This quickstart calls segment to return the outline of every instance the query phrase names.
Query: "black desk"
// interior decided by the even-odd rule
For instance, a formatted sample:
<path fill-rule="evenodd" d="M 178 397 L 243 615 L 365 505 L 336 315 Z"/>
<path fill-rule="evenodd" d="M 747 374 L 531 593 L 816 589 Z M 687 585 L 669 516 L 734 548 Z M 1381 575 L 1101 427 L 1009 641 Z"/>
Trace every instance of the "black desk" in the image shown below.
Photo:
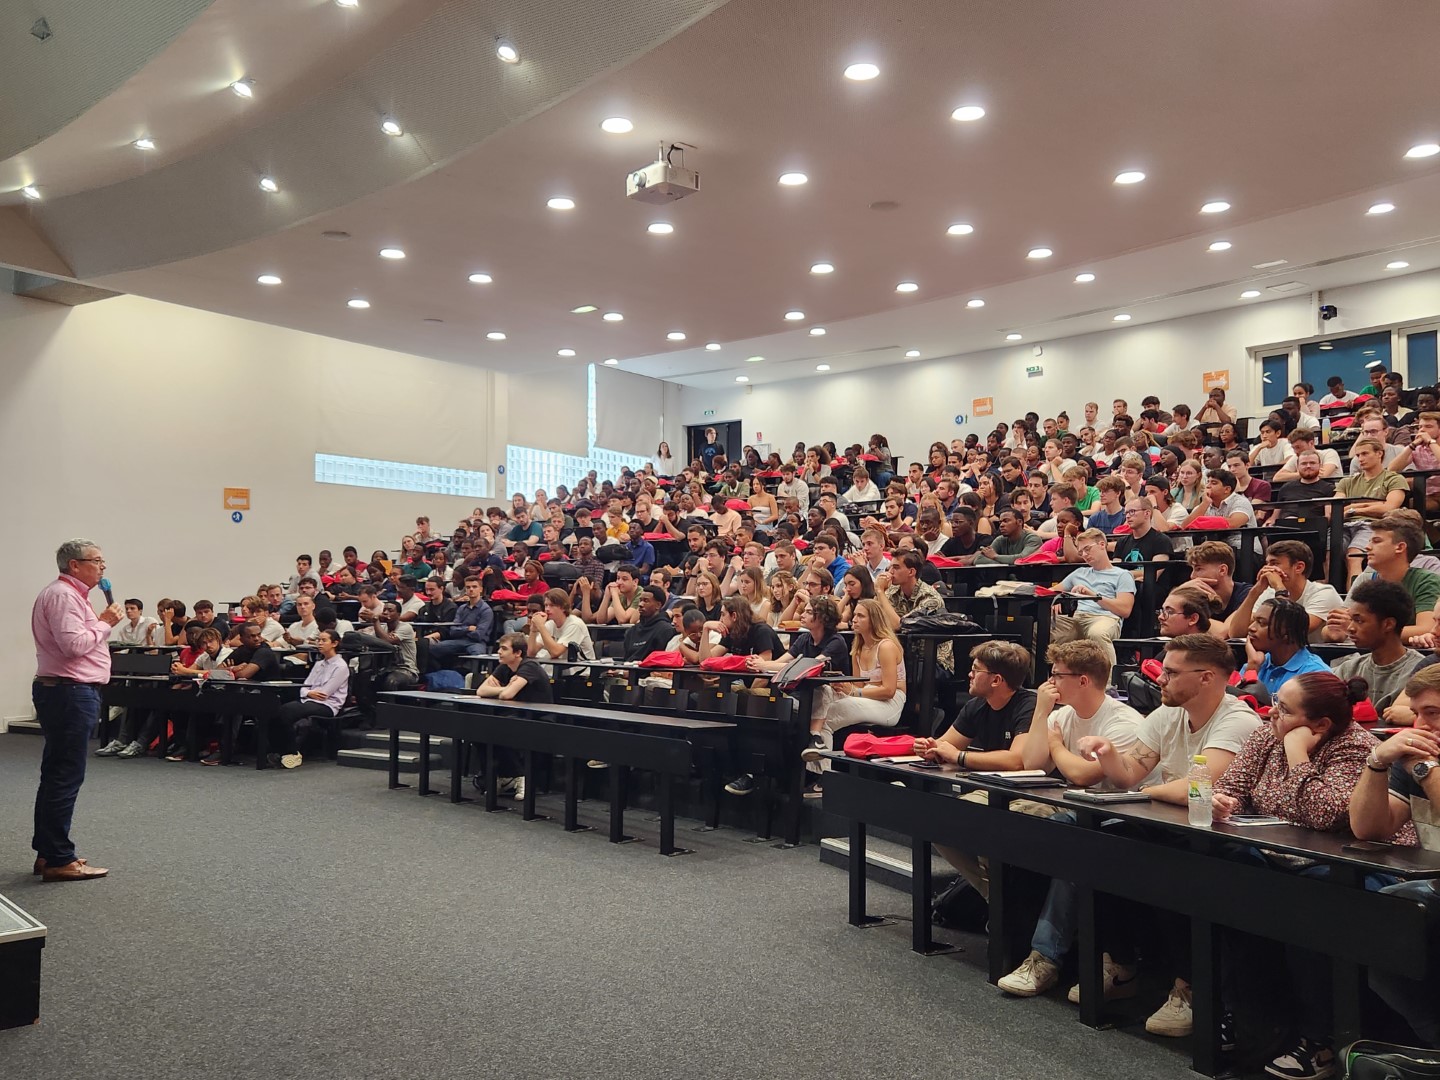
<path fill-rule="evenodd" d="M 256 743 L 256 770 L 267 768 L 268 722 L 277 715 L 281 704 L 299 699 L 303 684 L 293 681 L 214 680 L 184 675 L 113 675 L 102 691 L 102 704 L 107 709 L 111 706 L 146 709 L 161 712 L 175 711 L 234 719 L 250 717 L 255 721 Z M 222 726 L 221 747 L 221 764 L 233 764 L 236 724 L 227 723 Z M 190 739 L 196 735 L 192 724 Z"/>
<path fill-rule="evenodd" d="M 1253 503 L 1257 509 L 1280 509 L 1283 515 L 1286 507 L 1311 507 L 1308 513 L 1296 512 L 1294 523 L 1286 523 L 1276 528 L 1287 527 L 1300 531 L 1301 535 L 1325 536 L 1327 545 L 1327 580 L 1338 589 L 1348 581 L 1348 572 L 1344 531 L 1345 518 L 1343 513 L 1334 513 L 1328 508 L 1354 502 L 1375 500 L 1343 497 L 1317 498 L 1311 499 L 1289 500 L 1276 500 Z M 1318 523 L 1312 523 L 1311 518 L 1323 515 L 1327 518 L 1323 530 Z"/>

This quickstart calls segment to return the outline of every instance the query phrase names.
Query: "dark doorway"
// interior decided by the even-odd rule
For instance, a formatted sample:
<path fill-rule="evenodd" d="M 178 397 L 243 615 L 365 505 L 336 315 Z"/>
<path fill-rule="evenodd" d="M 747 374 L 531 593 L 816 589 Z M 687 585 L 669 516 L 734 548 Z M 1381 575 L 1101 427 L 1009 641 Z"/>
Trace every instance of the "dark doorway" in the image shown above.
<path fill-rule="evenodd" d="M 686 465 L 701 455 L 701 450 L 707 443 L 705 432 L 714 428 L 721 451 L 729 461 L 734 462 L 742 447 L 741 421 L 721 421 L 698 425 L 686 425 L 687 452 Z"/>

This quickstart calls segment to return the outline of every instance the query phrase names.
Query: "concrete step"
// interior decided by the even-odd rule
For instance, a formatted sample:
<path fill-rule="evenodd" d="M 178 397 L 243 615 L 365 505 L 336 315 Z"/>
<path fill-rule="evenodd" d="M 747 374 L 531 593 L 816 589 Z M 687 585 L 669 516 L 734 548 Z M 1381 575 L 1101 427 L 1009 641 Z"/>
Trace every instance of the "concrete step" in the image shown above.
<path fill-rule="evenodd" d="M 343 748 L 377 748 L 388 752 L 389 740 L 389 732 L 385 730 L 347 729 L 341 733 L 341 743 Z M 418 751 L 420 744 L 420 735 L 408 732 L 400 732 L 399 743 L 403 750 Z M 447 752 L 452 741 L 448 738 L 432 737 L 430 741 L 431 752 Z"/>
<path fill-rule="evenodd" d="M 42 731 L 38 721 L 31 719 L 19 719 L 8 721 L 6 732 L 12 733 L 41 735 Z"/>
<path fill-rule="evenodd" d="M 389 754 L 387 749 L 363 747 L 359 748 L 342 749 L 337 752 L 336 761 L 338 765 L 379 770 L 389 769 Z M 398 756 L 400 771 L 405 772 L 417 772 L 420 764 L 420 756 L 418 752 L 402 749 Z M 442 769 L 446 767 L 444 757 L 440 754 L 432 752 L 429 756 L 431 769 Z"/>
<path fill-rule="evenodd" d="M 868 880 L 908 893 L 913 875 L 912 851 L 908 845 L 866 835 L 866 876 Z M 850 847 L 848 838 L 832 837 L 820 840 L 820 861 L 848 872 L 850 862 Z M 932 889 L 938 894 L 957 876 L 955 870 L 939 856 L 932 856 Z"/>

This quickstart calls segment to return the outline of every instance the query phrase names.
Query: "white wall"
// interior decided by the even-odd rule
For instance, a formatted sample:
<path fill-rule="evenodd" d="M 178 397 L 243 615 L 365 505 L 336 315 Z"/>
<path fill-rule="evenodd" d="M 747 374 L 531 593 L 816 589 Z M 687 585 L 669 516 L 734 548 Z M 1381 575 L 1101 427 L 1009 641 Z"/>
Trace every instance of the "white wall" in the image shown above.
<path fill-rule="evenodd" d="M 10 616 L 0 621 L 0 718 L 27 715 L 33 651 L 28 622 L 31 598 L 55 574 L 54 549 L 66 537 L 87 536 L 102 544 L 117 597 L 140 596 L 150 612 L 160 596 L 235 601 L 261 583 L 289 575 L 295 554 L 354 544 L 365 558 L 373 548 L 393 548 L 423 512 L 444 532 L 478 500 L 314 483 L 313 456 L 317 451 L 483 470 L 490 475 L 492 499 L 504 491 L 494 469 L 512 432 L 528 445 L 559 449 L 569 433 L 526 417 L 502 373 L 381 350 L 133 297 L 119 298 L 73 308 L 0 295 L 0 461 L 4 462 L 0 547 L 7 555 Z M 584 442 L 585 378 L 546 382 L 545 397 L 561 416 L 578 417 Z M 223 486 L 251 488 L 253 508 L 235 525 L 221 503 Z"/>
<path fill-rule="evenodd" d="M 759 433 L 783 455 L 797 440 L 865 443 L 872 432 L 887 435 L 894 450 L 908 460 L 922 459 L 930 442 L 990 432 L 998 420 L 1009 422 L 1031 409 L 1049 417 L 1064 408 L 1079 425 L 1086 400 L 1100 401 L 1102 417 L 1109 414 L 1111 398 L 1125 397 L 1136 414 L 1142 397 L 1155 392 L 1166 407 L 1182 401 L 1197 407 L 1205 395 L 1201 387 L 1203 372 L 1229 369 L 1231 381 L 1229 399 L 1244 416 L 1259 409 L 1258 375 L 1246 351 L 1250 347 L 1314 336 L 1318 332 L 1312 297 L 1305 294 L 1234 309 L 1047 342 L 1040 357 L 1033 356 L 1034 341 L 974 354 L 719 391 L 681 387 L 676 408 L 667 411 L 666 436 L 673 446 L 684 445 L 684 426 L 706 423 L 705 409 L 719 419 L 741 418 L 744 441 L 757 441 Z M 1338 334 L 1355 328 L 1421 320 L 1440 315 L 1440 275 L 1437 271 L 1328 291 L 1323 299 L 1340 307 L 1340 316 L 1325 326 L 1326 334 Z M 973 417 L 972 401 L 982 397 L 994 397 L 994 416 Z M 1026 376 L 1031 364 L 1044 369 L 1039 377 Z"/>

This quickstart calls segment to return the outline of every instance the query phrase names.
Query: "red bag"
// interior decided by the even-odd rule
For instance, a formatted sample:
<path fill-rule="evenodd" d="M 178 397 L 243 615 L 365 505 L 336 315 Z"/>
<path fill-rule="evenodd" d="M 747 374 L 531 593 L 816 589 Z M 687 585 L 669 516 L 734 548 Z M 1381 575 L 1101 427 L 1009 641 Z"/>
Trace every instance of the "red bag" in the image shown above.
<path fill-rule="evenodd" d="M 879 757 L 906 756 L 913 754 L 915 739 L 912 735 L 878 736 L 860 732 L 847 736 L 843 748 L 846 756 L 863 759 Z"/>
<path fill-rule="evenodd" d="M 730 498 L 724 504 L 726 509 L 742 513 L 751 509 L 747 501 L 736 498 Z"/>
<path fill-rule="evenodd" d="M 700 665 L 702 669 L 709 671 L 731 672 L 748 670 L 748 657 L 744 655 L 731 655 L 706 658 Z"/>
<path fill-rule="evenodd" d="M 646 668 L 659 668 L 672 669 L 686 666 L 687 662 L 683 653 L 679 651 L 653 651 L 640 661 L 638 666 Z"/>
<path fill-rule="evenodd" d="M 1017 565 L 1041 564 L 1058 564 L 1060 561 L 1059 557 L 1052 551 L 1038 551 L 1032 554 L 1015 559 Z"/>
<path fill-rule="evenodd" d="M 523 580 L 523 574 L 514 570 L 507 569 L 502 572 L 502 576 L 509 581 L 519 581 Z"/>
<path fill-rule="evenodd" d="M 490 595 L 489 599 L 496 601 L 522 601 L 527 599 L 526 595 L 514 590 L 497 590 Z"/>
<path fill-rule="evenodd" d="M 1379 716 L 1372 701 L 1367 698 L 1355 704 L 1352 709 L 1352 718 L 1355 722 L 1366 725 L 1373 725 L 1379 721 Z"/>
<path fill-rule="evenodd" d="M 1218 516 L 1201 516 L 1183 528 L 1187 530 L 1216 530 L 1233 528 L 1226 518 Z"/>
<path fill-rule="evenodd" d="M 938 568 L 947 568 L 960 567 L 965 565 L 961 560 L 937 554 L 931 554 L 926 557 L 930 563 Z"/>

